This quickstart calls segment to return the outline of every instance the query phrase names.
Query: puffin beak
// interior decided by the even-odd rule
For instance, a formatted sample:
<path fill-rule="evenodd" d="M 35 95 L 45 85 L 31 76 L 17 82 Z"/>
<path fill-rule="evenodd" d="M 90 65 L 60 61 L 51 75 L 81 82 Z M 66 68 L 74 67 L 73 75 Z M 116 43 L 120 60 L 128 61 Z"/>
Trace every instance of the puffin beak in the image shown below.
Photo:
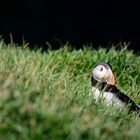
<path fill-rule="evenodd" d="M 111 76 L 108 80 L 107 78 L 107 83 L 110 85 L 115 85 L 115 77 L 113 73 L 111 73 Z"/>
<path fill-rule="evenodd" d="M 112 72 L 112 76 L 111 79 L 109 83 L 111 85 L 115 85 L 115 77 L 113 73 Z"/>
<path fill-rule="evenodd" d="M 103 79 L 110 85 L 115 85 L 115 77 L 111 70 L 109 68 L 109 71 L 104 75 Z"/>

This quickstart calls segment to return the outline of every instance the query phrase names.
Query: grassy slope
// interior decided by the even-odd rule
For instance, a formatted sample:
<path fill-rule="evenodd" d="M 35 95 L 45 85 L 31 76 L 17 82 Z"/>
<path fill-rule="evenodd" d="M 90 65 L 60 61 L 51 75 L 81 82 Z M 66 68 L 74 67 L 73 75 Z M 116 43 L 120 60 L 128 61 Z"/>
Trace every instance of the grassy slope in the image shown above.
<path fill-rule="evenodd" d="M 82 139 L 99 139 L 103 140 L 105 139 L 109 140 L 114 139 L 140 139 L 139 128 L 140 130 L 140 121 L 134 116 L 130 117 L 124 112 L 118 111 L 113 108 L 105 108 L 102 103 L 95 104 L 92 95 L 90 94 L 91 90 L 90 83 L 90 74 L 92 69 L 95 64 L 101 61 L 105 61 L 109 62 L 113 65 L 113 69 L 117 78 L 117 86 L 140 105 L 140 87 L 139 89 L 140 81 L 140 73 L 139 69 L 140 65 L 140 57 L 133 54 L 133 52 L 123 49 L 117 52 L 113 47 L 108 51 L 102 48 L 98 50 L 87 49 L 70 51 L 67 49 L 61 49 L 54 51 L 50 51 L 47 53 L 42 53 L 39 51 L 31 51 L 27 49 L 16 48 L 10 45 L 6 46 L 2 41 L 0 44 L 0 139 L 21 139 L 58 139 L 62 140 L 65 139 L 75 139 L 73 140 Z"/>

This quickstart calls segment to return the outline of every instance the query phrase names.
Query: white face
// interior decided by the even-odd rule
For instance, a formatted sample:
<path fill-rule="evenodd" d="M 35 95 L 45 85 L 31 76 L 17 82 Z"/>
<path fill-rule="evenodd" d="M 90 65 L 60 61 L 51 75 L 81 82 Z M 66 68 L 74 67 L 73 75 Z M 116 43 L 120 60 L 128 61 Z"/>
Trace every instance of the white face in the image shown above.
<path fill-rule="evenodd" d="M 99 66 L 96 66 L 92 72 L 94 79 L 95 79 L 100 82 L 104 82 L 105 81 L 104 78 L 105 74 L 109 71 L 102 65 L 97 65 Z"/>

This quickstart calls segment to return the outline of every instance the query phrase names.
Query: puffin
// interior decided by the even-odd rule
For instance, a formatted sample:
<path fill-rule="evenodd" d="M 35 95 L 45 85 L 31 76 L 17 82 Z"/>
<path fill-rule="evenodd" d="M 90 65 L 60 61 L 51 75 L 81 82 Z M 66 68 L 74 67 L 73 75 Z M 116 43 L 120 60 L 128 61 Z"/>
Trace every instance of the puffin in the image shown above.
<path fill-rule="evenodd" d="M 140 109 L 132 99 L 128 96 L 122 92 L 116 87 L 116 83 L 115 76 L 112 70 L 112 66 L 108 63 L 104 62 L 102 62 L 96 65 L 95 66 L 92 71 L 91 78 L 92 93 L 95 100 L 96 101 L 100 100 L 98 99 L 103 99 L 104 103 L 108 106 L 109 105 L 117 106 L 116 107 L 121 109 L 126 107 L 128 108 L 128 112 L 131 113 L 135 112 L 139 113 Z"/>

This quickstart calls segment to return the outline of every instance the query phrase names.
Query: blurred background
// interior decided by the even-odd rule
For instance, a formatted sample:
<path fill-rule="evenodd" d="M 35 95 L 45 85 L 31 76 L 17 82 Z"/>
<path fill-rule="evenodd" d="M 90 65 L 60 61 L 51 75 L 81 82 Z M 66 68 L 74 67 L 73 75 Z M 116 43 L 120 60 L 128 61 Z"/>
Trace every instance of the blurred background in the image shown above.
<path fill-rule="evenodd" d="M 106 47 L 112 44 L 120 42 L 130 42 L 130 48 L 134 50 L 139 51 L 140 50 L 139 45 L 140 22 L 139 17 L 140 10 L 138 2 L 134 0 L 132 1 L 122 1 L 100 0 L 58 0 L 60 1 L 54 0 L 14 0 L 10 1 L 6 0 L 1 2 L 0 15 L 0 34 L 4 39 L 6 43 L 10 42 L 9 33 L 12 33 L 13 39 L 15 43 L 22 43 L 23 39 L 31 45 L 38 45 L 46 49 L 47 47 L 46 43 L 48 40 L 54 49 L 59 48 L 61 43 L 63 44 L 67 41 L 69 41 L 71 45 L 77 48 L 81 48 L 84 44 L 88 44 L 92 43 L 94 47 L 102 46 Z"/>

